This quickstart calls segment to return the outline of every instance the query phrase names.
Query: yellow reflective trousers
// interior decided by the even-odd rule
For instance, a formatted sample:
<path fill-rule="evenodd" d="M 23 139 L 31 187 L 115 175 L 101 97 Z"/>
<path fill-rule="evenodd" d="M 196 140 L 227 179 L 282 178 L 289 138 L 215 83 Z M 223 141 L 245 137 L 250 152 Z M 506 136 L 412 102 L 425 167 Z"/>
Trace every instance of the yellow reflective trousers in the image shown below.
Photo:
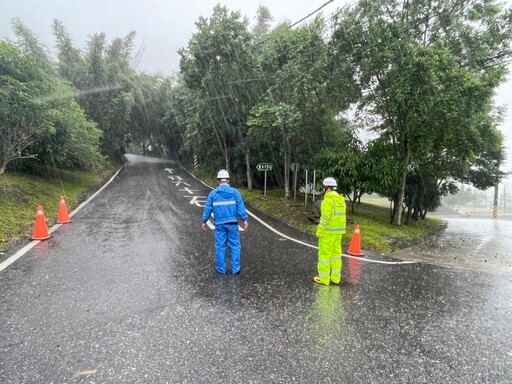
<path fill-rule="evenodd" d="M 318 273 L 321 283 L 327 285 L 331 282 L 339 285 L 341 278 L 342 262 L 341 258 L 342 250 L 342 235 L 334 235 L 326 234 L 319 238 L 318 267 Z"/>

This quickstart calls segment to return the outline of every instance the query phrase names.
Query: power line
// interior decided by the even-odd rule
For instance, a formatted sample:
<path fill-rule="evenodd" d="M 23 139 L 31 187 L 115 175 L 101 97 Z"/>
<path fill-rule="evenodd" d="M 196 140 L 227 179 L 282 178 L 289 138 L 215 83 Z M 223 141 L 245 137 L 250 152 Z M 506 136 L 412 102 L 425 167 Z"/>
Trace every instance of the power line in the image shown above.
<path fill-rule="evenodd" d="M 288 27 L 288 29 L 289 29 L 300 23 L 313 15 L 318 12 L 326 6 L 331 3 L 335 1 L 333 0 L 331 0 L 325 3 L 317 9 L 293 24 Z"/>
<path fill-rule="evenodd" d="M 335 1 L 336 0 L 329 0 L 318 8 L 306 16 L 304 17 L 292 24 L 287 27 L 286 30 L 290 29 L 297 25 L 303 21 L 307 19 L 318 12 L 329 4 Z M 261 45 L 262 44 L 269 40 L 271 38 L 270 36 L 265 39 L 255 44 L 255 46 Z"/>

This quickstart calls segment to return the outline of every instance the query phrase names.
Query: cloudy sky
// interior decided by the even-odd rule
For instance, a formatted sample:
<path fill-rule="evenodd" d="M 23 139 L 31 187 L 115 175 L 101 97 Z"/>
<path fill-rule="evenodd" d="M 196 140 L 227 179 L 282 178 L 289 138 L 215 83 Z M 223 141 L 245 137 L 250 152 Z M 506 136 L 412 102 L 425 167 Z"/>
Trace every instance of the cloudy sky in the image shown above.
<path fill-rule="evenodd" d="M 190 38 L 196 29 L 194 24 L 200 16 L 208 17 L 219 0 L 29 0 L 0 0 L 0 39 L 13 38 L 10 23 L 13 18 L 18 17 L 31 29 L 50 50 L 54 51 L 54 42 L 51 30 L 52 19 L 58 19 L 65 25 L 79 48 L 83 48 L 90 33 L 105 32 L 109 40 L 118 37 L 123 37 L 131 31 L 137 32 L 136 50 L 143 49 L 143 54 L 138 69 L 151 73 L 161 72 L 165 74 L 171 74 L 179 70 L 179 59 L 177 50 L 187 45 Z M 224 0 L 219 3 L 225 5 L 231 10 L 239 10 L 252 21 L 260 4 L 267 7 L 276 21 L 288 20 L 294 22 L 299 20 L 326 4 L 329 0 Z M 506 106 L 507 114 L 505 121 L 500 128 L 505 135 L 508 155 L 508 164 L 512 163 L 512 79 L 500 88 L 496 99 L 498 104 Z M 325 17 L 331 14 L 339 8 L 355 1 L 349 0 L 334 0 L 322 8 L 321 12 Z M 506 0 L 505 3 L 512 5 L 512 0 Z M 507 170 L 512 170 L 512 166 L 508 165 Z"/>
<path fill-rule="evenodd" d="M 328 2 L 327 0 L 164 0 L 0 0 L 0 38 L 13 38 L 10 24 L 13 17 L 18 17 L 52 50 L 54 43 L 51 29 L 52 19 L 59 19 L 68 29 L 78 46 L 84 46 L 89 34 L 100 32 L 106 33 L 108 38 L 123 37 L 132 30 L 137 32 L 137 49 L 144 47 L 144 54 L 139 65 L 140 69 L 153 73 L 160 71 L 167 74 L 178 70 L 179 60 L 176 50 L 186 46 L 191 36 L 196 30 L 195 23 L 200 16 L 209 16 L 216 4 L 226 5 L 230 10 L 239 10 L 253 22 L 259 5 L 266 5 L 276 21 L 288 20 L 296 22 Z M 325 16 L 335 12 L 337 8 L 346 4 L 349 0 L 334 0 L 322 9 Z"/>

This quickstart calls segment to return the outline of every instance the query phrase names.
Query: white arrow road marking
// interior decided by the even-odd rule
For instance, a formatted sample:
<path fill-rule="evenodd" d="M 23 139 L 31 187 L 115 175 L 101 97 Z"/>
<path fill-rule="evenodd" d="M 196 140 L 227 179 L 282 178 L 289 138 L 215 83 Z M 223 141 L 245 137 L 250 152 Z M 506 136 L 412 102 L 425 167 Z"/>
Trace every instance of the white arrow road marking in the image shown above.
<path fill-rule="evenodd" d="M 168 173 L 173 174 L 173 169 L 169 168 L 165 168 L 165 171 L 170 172 Z"/>
<path fill-rule="evenodd" d="M 194 195 L 193 191 L 194 192 L 199 191 L 197 190 L 192 190 L 188 188 L 183 188 L 185 189 L 180 189 L 179 191 L 183 192 L 185 191 L 189 193 L 190 195 Z"/>
<path fill-rule="evenodd" d="M 168 178 L 174 181 L 175 180 L 184 180 L 179 176 L 167 176 Z"/>
<path fill-rule="evenodd" d="M 183 196 L 186 197 L 192 197 L 191 201 L 190 199 L 190 204 L 194 204 L 199 207 L 204 207 L 204 202 L 205 204 L 207 196 Z"/>
<path fill-rule="evenodd" d="M 179 181 L 174 182 L 176 183 L 176 186 L 180 186 L 178 185 L 183 184 L 189 187 L 190 187 L 190 184 L 189 184 L 185 182 Z"/>
<path fill-rule="evenodd" d="M 206 223 L 210 229 L 214 230 L 215 228 L 214 224 L 213 224 L 209 219 Z"/>

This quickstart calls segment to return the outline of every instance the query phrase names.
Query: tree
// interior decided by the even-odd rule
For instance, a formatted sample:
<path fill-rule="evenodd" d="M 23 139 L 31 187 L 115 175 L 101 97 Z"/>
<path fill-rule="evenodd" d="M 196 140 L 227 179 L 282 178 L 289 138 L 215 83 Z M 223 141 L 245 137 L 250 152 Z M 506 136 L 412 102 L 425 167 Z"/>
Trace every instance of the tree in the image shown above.
<path fill-rule="evenodd" d="M 327 46 L 323 38 L 324 24 L 321 19 L 317 19 L 309 25 L 293 30 L 284 24 L 277 27 L 269 36 L 258 54 L 258 59 L 261 75 L 265 80 L 266 89 L 253 109 L 248 122 L 251 136 L 259 141 L 264 136 L 276 138 L 280 144 L 276 152 L 282 165 L 285 194 L 288 198 L 290 194 L 290 166 L 292 162 L 306 163 L 320 150 L 329 131 L 336 130 L 335 117 L 336 112 L 330 109 L 326 90 L 329 77 Z"/>
<path fill-rule="evenodd" d="M 408 172 L 410 168 L 427 161 L 431 153 L 445 154 L 469 165 L 478 153 L 482 132 L 477 129 L 490 113 L 489 107 L 495 88 L 504 80 L 506 55 L 509 50 L 511 31 L 511 18 L 493 1 L 471 1 L 463 3 L 459 1 L 413 0 L 404 2 L 396 0 L 366 0 L 347 12 L 334 33 L 338 49 L 358 68 L 356 79 L 363 96 L 358 104 L 360 110 L 378 118 L 372 128 L 393 145 L 395 158 L 400 165 L 400 180 L 395 187 L 392 223 L 400 226 Z"/>
<path fill-rule="evenodd" d="M 200 138 L 219 151 L 223 164 L 216 164 L 230 170 L 232 161 L 231 154 L 239 144 L 246 156 L 246 172 L 249 184 L 251 184 L 250 161 L 250 146 L 247 140 L 247 117 L 254 102 L 251 87 L 247 85 L 254 77 L 253 62 L 250 50 L 252 37 L 248 30 L 248 21 L 238 12 L 229 12 L 227 8 L 217 5 L 209 18 L 201 17 L 196 24 L 198 30 L 191 38 L 187 48 L 180 51 L 180 66 L 184 82 L 194 95 L 196 119 L 190 120 L 187 137 L 196 131 Z M 202 156 L 203 152 L 196 151 Z"/>
<path fill-rule="evenodd" d="M 364 173 L 365 169 L 362 165 L 364 160 L 364 146 L 361 140 L 357 137 L 355 128 L 347 121 L 342 120 L 338 122 L 340 126 L 337 131 L 337 135 L 330 140 L 325 142 L 325 147 L 317 153 L 311 165 L 316 169 L 320 170 L 318 175 L 318 180 L 328 177 L 334 177 L 338 184 L 337 191 L 341 194 L 345 195 L 351 202 L 351 212 L 355 213 L 355 204 L 358 199 L 365 191 L 365 178 Z"/>
<path fill-rule="evenodd" d="M 19 18 L 12 19 L 12 29 L 17 38 L 16 44 L 20 50 L 22 52 L 31 56 L 42 70 L 53 73 L 54 69 L 50 57 L 50 55 L 47 48 L 41 44 L 37 36 L 28 28 L 24 24 Z"/>
<path fill-rule="evenodd" d="M 71 36 L 65 27 L 60 21 L 55 19 L 52 25 L 53 33 L 56 40 L 56 47 L 58 52 L 57 56 L 58 60 L 57 62 L 58 72 L 61 77 L 69 81 L 75 88 L 80 89 L 82 88 L 86 69 L 83 57 L 81 51 L 74 46 Z"/>
<path fill-rule="evenodd" d="M 9 91 L 16 101 L 11 101 L 19 106 L 37 105 L 44 110 L 42 117 L 46 129 L 31 127 L 30 125 L 20 126 L 16 129 L 10 129 L 4 137 L 4 144 L 17 142 L 24 144 L 11 146 L 15 148 L 16 156 L 12 156 L 12 148 L 3 152 L 9 154 L 10 162 L 15 160 L 17 169 L 34 171 L 46 164 L 51 164 L 55 167 L 94 167 L 100 165 L 103 159 L 98 150 L 98 146 L 101 133 L 93 123 L 89 122 L 81 109 L 75 101 L 75 93 L 73 88 L 63 82 L 54 69 L 55 67 L 46 50 L 39 42 L 36 36 L 19 20 L 15 20 L 12 24 L 19 41 L 15 42 L 22 54 L 8 62 L 4 80 L 11 76 L 10 86 L 3 89 L 5 96 Z M 32 110 L 23 108 L 23 120 L 26 122 L 39 114 L 37 109 Z M 21 68 L 26 60 L 31 60 L 36 67 L 35 72 L 27 67 L 21 72 L 15 73 Z M 11 92 L 13 88 L 20 87 L 25 91 L 18 91 L 17 95 Z M 29 89 L 36 90 L 36 92 L 24 92 Z M 39 71 L 38 75 L 27 78 L 29 74 L 35 75 Z M 14 81 L 21 80 L 20 84 Z M 38 159 L 39 163 L 32 160 Z"/>
<path fill-rule="evenodd" d="M 116 38 L 109 45 L 104 34 L 93 34 L 89 39 L 83 59 L 84 68 L 77 80 L 72 73 L 68 73 L 70 82 L 80 83 L 82 88 L 78 90 L 77 100 L 81 107 L 85 110 L 88 117 L 95 122 L 102 131 L 102 154 L 115 161 L 120 162 L 125 151 L 125 138 L 129 133 L 129 122 L 134 100 L 132 92 L 132 79 L 135 73 L 131 67 L 130 53 L 133 48 L 134 33 L 132 32 L 122 39 Z M 65 60 L 70 54 L 73 58 L 73 51 L 68 55 L 61 49 L 58 59 Z"/>
<path fill-rule="evenodd" d="M 28 55 L 22 53 L 13 46 L 5 42 L 0 42 L 0 174 L 4 173 L 6 166 L 14 159 L 35 158 L 35 154 L 26 150 L 32 145 L 40 140 L 46 135 L 56 130 L 51 119 L 55 111 L 49 104 L 48 96 L 51 92 L 52 85 L 50 80 L 43 70 L 38 67 L 36 61 Z"/>

